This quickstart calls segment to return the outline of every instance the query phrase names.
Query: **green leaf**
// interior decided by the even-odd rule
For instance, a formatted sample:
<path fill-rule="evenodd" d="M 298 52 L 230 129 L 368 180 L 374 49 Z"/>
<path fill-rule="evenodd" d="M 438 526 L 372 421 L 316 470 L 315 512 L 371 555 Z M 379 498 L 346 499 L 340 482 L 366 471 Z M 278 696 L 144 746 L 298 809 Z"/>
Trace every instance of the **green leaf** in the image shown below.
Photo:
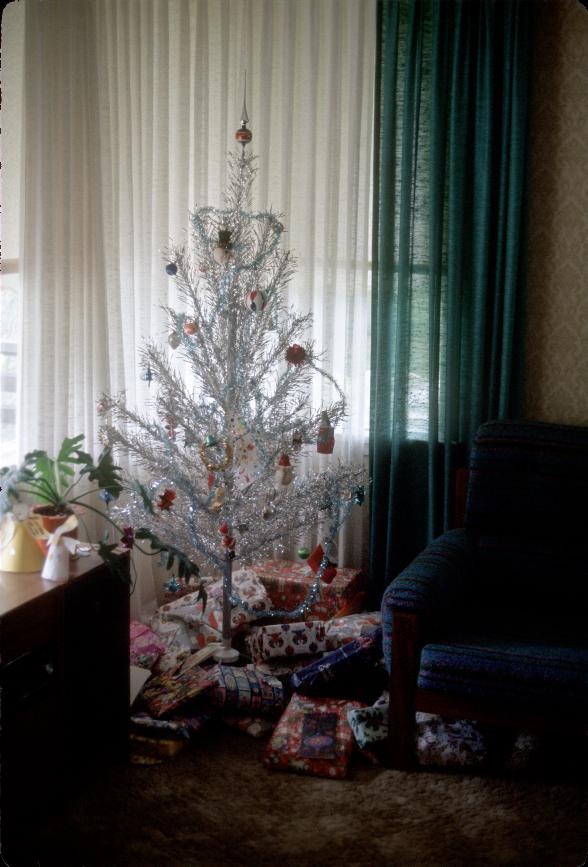
<path fill-rule="evenodd" d="M 153 551 L 167 556 L 166 569 L 171 570 L 176 562 L 179 576 L 188 578 L 192 575 L 198 576 L 200 573 L 199 567 L 185 554 L 174 546 L 163 541 L 147 528 L 138 528 L 135 533 L 135 539 L 148 540 Z"/>
<path fill-rule="evenodd" d="M 78 463 L 83 462 L 76 458 L 79 451 L 79 447 L 84 439 L 84 434 L 71 438 L 65 437 L 61 445 L 57 458 L 57 464 Z"/>
<path fill-rule="evenodd" d="M 143 502 L 144 507 L 147 512 L 154 516 L 155 513 L 152 501 L 146 489 L 142 484 L 137 482 L 135 488 L 136 492 L 140 495 Z"/>
<path fill-rule="evenodd" d="M 123 489 L 122 485 L 121 468 L 115 465 L 113 461 L 111 449 L 106 447 L 99 456 L 97 464 L 93 465 L 93 460 L 90 455 L 86 455 L 85 465 L 80 474 L 88 473 L 88 477 L 90 481 L 95 481 L 101 489 L 107 490 L 115 499 L 119 496 Z"/>

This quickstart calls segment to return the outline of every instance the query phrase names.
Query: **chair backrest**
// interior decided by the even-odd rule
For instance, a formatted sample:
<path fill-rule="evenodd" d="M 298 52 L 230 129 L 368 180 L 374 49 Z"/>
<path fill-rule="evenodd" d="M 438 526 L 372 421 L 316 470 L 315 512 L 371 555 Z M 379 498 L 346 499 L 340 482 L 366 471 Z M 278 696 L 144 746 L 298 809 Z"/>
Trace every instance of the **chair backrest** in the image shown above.
<path fill-rule="evenodd" d="M 585 538 L 588 533 L 588 428 L 557 425 L 548 423 L 503 421 L 483 424 L 479 429 L 472 449 L 465 526 L 469 531 L 541 538 L 567 538 L 573 542 Z"/>
<path fill-rule="evenodd" d="M 540 422 L 487 422 L 478 430 L 472 450 L 465 522 L 466 529 L 477 541 L 481 590 L 492 586 L 508 594 L 516 606 L 530 603 L 544 609 L 585 603 L 588 589 L 588 553 L 585 542 L 588 532 L 588 428 L 557 425 Z"/>

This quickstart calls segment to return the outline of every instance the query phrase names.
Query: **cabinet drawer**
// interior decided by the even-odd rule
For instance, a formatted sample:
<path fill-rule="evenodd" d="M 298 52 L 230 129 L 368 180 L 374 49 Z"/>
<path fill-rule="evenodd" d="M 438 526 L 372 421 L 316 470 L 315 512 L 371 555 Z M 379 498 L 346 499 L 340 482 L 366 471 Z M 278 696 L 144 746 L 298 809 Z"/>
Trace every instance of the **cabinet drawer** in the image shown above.
<path fill-rule="evenodd" d="M 4 666 L 32 651 L 39 649 L 53 642 L 61 630 L 62 594 L 57 588 L 56 591 L 45 595 L 39 599 L 17 608 L 1 619 L 0 624 L 0 663 Z"/>

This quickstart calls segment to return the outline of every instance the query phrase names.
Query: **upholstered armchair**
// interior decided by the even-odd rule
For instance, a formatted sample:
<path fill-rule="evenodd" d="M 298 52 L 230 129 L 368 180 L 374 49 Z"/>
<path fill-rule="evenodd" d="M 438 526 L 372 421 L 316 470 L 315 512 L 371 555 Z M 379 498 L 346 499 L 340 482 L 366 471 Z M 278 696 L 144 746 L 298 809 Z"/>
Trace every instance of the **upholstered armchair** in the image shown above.
<path fill-rule="evenodd" d="M 384 656 L 390 675 L 390 763 L 396 768 L 409 768 L 414 762 L 415 711 L 532 729 L 587 732 L 588 720 L 588 429 L 535 422 L 490 422 L 479 428 L 472 451 L 464 526 L 438 538 L 390 583 L 382 601 Z"/>

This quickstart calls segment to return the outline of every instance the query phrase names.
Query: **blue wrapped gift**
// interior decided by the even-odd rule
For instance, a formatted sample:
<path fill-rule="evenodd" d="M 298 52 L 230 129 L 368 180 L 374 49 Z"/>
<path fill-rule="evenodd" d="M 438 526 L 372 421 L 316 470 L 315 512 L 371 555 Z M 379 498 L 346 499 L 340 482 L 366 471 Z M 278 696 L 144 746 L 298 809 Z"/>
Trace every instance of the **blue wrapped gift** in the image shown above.
<path fill-rule="evenodd" d="M 380 695 L 387 682 L 387 673 L 381 664 L 382 652 L 382 629 L 377 627 L 370 635 L 363 635 L 327 654 L 291 675 L 290 684 L 293 691 L 310 696 L 334 696 L 372 702 Z"/>

